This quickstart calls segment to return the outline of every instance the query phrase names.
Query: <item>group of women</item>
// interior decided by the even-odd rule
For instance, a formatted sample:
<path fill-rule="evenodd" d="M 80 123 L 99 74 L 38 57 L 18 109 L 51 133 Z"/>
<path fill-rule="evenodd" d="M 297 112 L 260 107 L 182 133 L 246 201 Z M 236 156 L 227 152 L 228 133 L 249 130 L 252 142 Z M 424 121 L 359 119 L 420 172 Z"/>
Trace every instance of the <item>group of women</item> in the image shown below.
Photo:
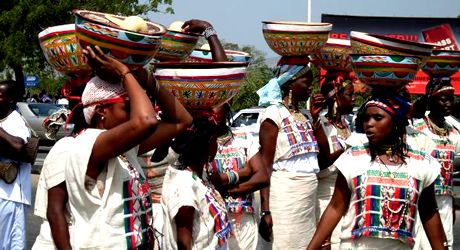
<path fill-rule="evenodd" d="M 414 245 L 420 248 L 445 249 L 452 245 L 452 163 L 459 141 L 458 133 L 446 124 L 444 117 L 449 115 L 453 100 L 453 87 L 446 81 L 431 80 L 424 101 L 412 106 L 400 90 L 374 88 L 371 96 L 360 108 L 353 126 L 346 118 L 354 107 L 353 88 L 354 76 L 346 72 L 334 72 L 327 75 L 318 94 L 313 94 L 313 71 L 307 58 L 282 58 L 275 72 L 275 77 L 256 93 L 260 95 L 259 105 L 267 107 L 260 120 L 260 138 L 250 139 L 251 135 L 244 132 L 234 133 L 227 127 L 230 111 L 228 103 L 210 110 L 187 110 L 171 95 L 143 72 L 134 72 L 120 62 L 107 56 L 97 47 L 85 48 L 84 53 L 96 74 L 86 85 L 72 119 L 80 121 L 72 136 L 58 141 L 45 160 L 37 193 L 36 214 L 45 219 L 34 247 L 38 249 L 79 249 L 83 248 L 98 249 L 258 249 L 316 249 L 323 248 L 364 249 L 388 248 L 393 249 L 411 249 Z M 164 159 L 169 152 L 177 156 L 167 158 L 169 162 L 162 184 L 160 217 L 154 216 L 149 184 L 137 158 L 151 149 L 162 149 Z M 215 62 L 226 59 L 215 32 L 208 37 Z M 208 22 L 193 20 L 184 24 L 184 28 L 198 32 L 213 28 Z M 416 120 L 412 119 L 412 111 L 416 106 L 423 115 L 426 108 L 438 111 Z M 161 118 L 156 115 L 148 95 L 153 96 L 162 113 Z M 313 100 L 308 111 L 300 107 L 309 99 Z M 260 189 L 260 204 L 256 203 L 254 193 Z"/>

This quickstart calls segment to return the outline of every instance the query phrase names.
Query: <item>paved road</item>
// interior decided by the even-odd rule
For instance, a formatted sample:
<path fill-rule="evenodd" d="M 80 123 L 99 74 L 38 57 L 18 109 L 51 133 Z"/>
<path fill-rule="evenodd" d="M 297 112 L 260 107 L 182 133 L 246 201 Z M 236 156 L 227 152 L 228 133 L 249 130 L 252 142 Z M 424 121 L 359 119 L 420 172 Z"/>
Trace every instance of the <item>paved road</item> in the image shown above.
<path fill-rule="evenodd" d="M 38 235 L 41 222 L 41 219 L 33 215 L 33 206 L 27 211 L 27 243 L 28 247 L 27 249 L 31 248 L 36 237 Z M 453 249 L 460 249 L 460 210 L 456 210 L 456 215 L 457 221 L 454 226 L 454 240 L 455 238 Z M 37 161 L 33 169 L 39 169 L 47 153 L 41 151 L 37 157 Z M 39 175 L 34 173 L 32 176 L 33 187 L 32 200 L 34 205 L 35 197 L 35 193 L 38 181 Z"/>

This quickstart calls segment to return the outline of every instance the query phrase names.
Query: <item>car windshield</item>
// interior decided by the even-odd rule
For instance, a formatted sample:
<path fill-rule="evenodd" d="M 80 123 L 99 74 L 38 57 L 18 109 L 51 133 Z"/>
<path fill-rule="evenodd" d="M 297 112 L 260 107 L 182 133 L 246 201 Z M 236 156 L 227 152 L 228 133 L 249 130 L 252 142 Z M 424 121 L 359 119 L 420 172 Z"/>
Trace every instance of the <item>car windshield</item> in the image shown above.
<path fill-rule="evenodd" d="M 233 122 L 231 126 L 232 127 L 249 126 L 257 123 L 257 118 L 258 120 L 259 113 L 243 113 L 237 117 Z"/>
<path fill-rule="evenodd" d="M 64 105 L 51 104 L 35 103 L 33 103 L 28 104 L 28 105 L 30 109 L 35 115 L 40 116 L 48 116 L 52 114 L 62 108 L 66 108 L 65 107 Z"/>

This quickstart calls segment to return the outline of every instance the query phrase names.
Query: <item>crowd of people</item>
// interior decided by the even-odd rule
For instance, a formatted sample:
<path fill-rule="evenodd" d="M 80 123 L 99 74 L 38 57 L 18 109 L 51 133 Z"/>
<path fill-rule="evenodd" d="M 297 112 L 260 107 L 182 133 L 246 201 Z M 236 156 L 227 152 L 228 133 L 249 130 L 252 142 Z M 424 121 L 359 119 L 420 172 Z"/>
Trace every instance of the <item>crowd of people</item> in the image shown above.
<path fill-rule="evenodd" d="M 38 184 L 34 213 L 44 219 L 32 249 L 340 249 L 452 249 L 454 219 L 452 181 L 453 157 L 460 149 L 460 134 L 444 120 L 453 111 L 454 91 L 449 79 L 431 78 L 424 97 L 412 104 L 404 89 L 374 88 L 369 99 L 360 107 L 354 120 L 346 119 L 353 113 L 355 76 L 350 72 L 328 72 L 322 83 L 320 93 L 313 94 L 313 74 L 311 62 L 306 58 L 281 58 L 273 78 L 257 92 L 260 106 L 266 107 L 261 119 L 258 139 L 245 131 L 234 132 L 228 127 L 231 111 L 228 103 L 206 110 L 188 110 L 142 69 L 132 70 L 119 61 L 104 54 L 100 48 L 84 47 L 83 52 L 95 74 L 85 85 L 78 103 L 67 120 L 75 124 L 72 135 L 57 141 L 46 157 Z M 30 164 L 21 160 L 31 132 L 14 108 L 13 81 L 2 81 L 0 87 L 0 249 L 25 249 L 25 211 L 31 204 L 31 189 Z M 215 61 L 226 61 L 226 56 L 211 23 L 199 20 L 190 20 L 183 25 L 184 31 L 205 32 Z M 310 105 L 308 111 L 300 105 L 308 101 Z M 142 166 L 147 164 L 151 168 L 145 172 Z"/>

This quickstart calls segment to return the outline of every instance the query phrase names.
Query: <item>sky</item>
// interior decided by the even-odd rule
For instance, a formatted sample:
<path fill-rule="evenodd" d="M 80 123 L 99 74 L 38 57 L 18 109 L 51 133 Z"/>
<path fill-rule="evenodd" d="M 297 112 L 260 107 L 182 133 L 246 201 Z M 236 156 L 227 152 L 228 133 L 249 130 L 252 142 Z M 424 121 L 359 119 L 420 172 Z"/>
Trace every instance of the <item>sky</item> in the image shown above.
<path fill-rule="evenodd" d="M 220 39 L 229 42 L 245 45 L 252 45 L 266 54 L 267 58 L 278 57 L 266 44 L 262 34 L 262 21 L 307 21 L 307 0 L 186 0 L 173 0 L 173 7 L 175 14 L 152 13 L 147 16 L 152 21 L 160 23 L 167 27 L 174 21 L 178 20 L 201 19 L 210 22 L 216 30 Z M 456 17 L 460 15 L 460 0 L 334 0 L 312 0 L 311 22 L 321 22 L 321 13 L 328 14 L 374 16 L 415 17 Z"/>

